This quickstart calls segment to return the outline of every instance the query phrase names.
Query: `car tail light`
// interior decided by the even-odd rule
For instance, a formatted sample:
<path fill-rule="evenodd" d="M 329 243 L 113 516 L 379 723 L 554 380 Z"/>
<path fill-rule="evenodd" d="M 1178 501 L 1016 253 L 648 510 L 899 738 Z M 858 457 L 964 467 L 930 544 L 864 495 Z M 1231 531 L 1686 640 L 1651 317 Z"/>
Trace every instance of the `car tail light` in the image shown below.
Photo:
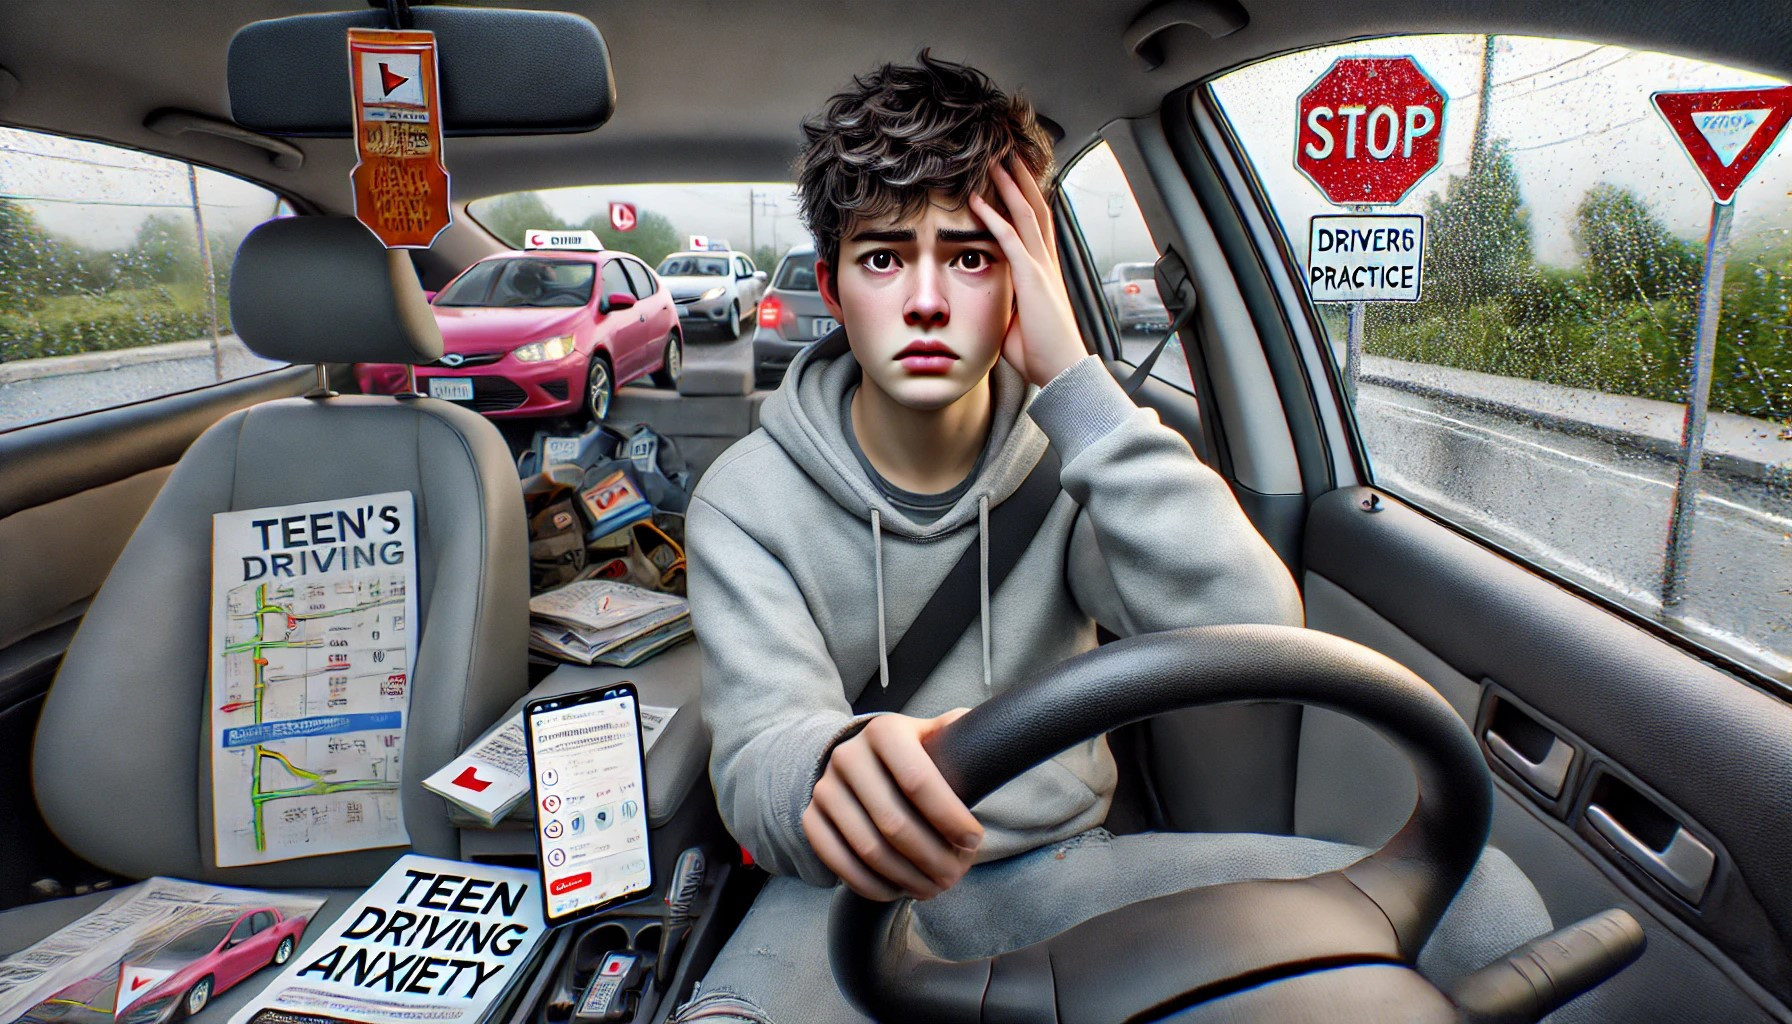
<path fill-rule="evenodd" d="M 775 296 L 764 297 L 760 305 L 758 322 L 760 327 L 771 328 L 777 328 L 783 313 L 781 301 Z"/>
<path fill-rule="evenodd" d="M 1130 295 L 1135 295 L 1141 292 L 1140 286 L 1136 283 L 1126 283 L 1122 289 L 1125 294 Z"/>

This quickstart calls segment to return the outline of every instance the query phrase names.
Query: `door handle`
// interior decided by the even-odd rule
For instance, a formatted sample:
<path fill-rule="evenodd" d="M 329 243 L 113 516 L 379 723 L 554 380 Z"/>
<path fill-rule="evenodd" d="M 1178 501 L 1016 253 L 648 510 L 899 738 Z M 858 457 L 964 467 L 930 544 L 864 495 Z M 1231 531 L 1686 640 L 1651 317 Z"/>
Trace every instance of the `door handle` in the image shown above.
<path fill-rule="evenodd" d="M 1593 829 L 1652 877 L 1689 903 L 1697 905 L 1703 897 L 1715 868 L 1716 858 L 1712 850 L 1683 827 L 1677 827 L 1665 849 L 1656 851 L 1634 835 L 1601 805 L 1594 803 L 1587 806 L 1586 817 Z"/>
<path fill-rule="evenodd" d="M 1551 744 L 1543 758 L 1533 762 L 1491 727 L 1484 731 L 1484 738 L 1491 753 L 1528 784 L 1552 799 L 1561 795 L 1574 755 L 1574 746 L 1557 736 L 1551 736 Z"/>

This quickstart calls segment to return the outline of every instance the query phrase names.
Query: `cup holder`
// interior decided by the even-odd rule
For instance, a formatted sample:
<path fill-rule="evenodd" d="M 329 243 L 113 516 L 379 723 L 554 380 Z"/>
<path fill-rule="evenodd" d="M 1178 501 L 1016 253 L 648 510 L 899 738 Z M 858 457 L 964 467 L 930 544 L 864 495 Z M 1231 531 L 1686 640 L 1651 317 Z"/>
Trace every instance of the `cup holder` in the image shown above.
<path fill-rule="evenodd" d="M 557 969 L 556 982 L 548 992 L 540 1008 L 538 1019 L 553 1024 L 561 1024 L 571 1019 L 578 999 L 608 953 L 623 950 L 649 955 L 649 959 L 657 955 L 664 929 L 659 917 L 622 917 L 618 918 L 600 918 L 586 925 Z"/>

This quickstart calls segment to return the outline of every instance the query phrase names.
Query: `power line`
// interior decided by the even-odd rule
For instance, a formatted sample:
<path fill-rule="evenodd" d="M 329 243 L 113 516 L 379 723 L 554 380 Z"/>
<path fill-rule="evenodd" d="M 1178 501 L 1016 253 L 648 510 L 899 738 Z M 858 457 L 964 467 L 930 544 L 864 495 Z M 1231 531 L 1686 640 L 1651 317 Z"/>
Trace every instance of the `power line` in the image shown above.
<path fill-rule="evenodd" d="M 178 174 L 184 173 L 185 164 L 181 164 L 179 169 L 171 167 L 163 168 L 105 162 L 81 157 L 23 149 L 17 149 L 0 146 L 0 153 L 8 153 L 81 164 L 98 167 L 155 173 Z M 157 156 L 157 160 L 166 160 Z"/>
<path fill-rule="evenodd" d="M 1646 121 L 1651 119 L 1647 114 L 1633 119 L 1599 129 L 1595 129 L 1575 135 L 1552 141 L 1528 146 L 1511 148 L 1507 152 L 1516 153 L 1538 150 L 1601 135 Z"/>

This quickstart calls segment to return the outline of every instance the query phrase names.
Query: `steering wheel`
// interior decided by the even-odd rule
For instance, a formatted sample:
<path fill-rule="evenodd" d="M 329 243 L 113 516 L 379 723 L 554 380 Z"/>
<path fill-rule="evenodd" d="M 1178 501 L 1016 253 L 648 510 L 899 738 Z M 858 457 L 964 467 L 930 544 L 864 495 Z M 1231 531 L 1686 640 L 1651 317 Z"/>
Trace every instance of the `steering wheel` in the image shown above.
<path fill-rule="evenodd" d="M 1120 907 L 1027 947 L 978 960 L 949 961 L 934 954 L 916 926 L 912 901 L 873 903 L 840 886 L 832 910 L 829 943 L 835 976 L 848 998 L 874 1019 L 983 1022 L 1242 1021 L 1462 1021 L 1463 984 L 1451 1000 L 1410 967 L 1479 857 L 1489 834 L 1493 801 L 1489 771 L 1468 729 L 1443 697 L 1408 670 L 1374 651 L 1335 636 L 1286 626 L 1238 625 L 1182 629 L 1127 638 L 1067 660 L 1047 673 L 986 701 L 935 735 L 927 748 L 953 789 L 968 806 L 1062 749 L 1132 722 L 1180 708 L 1238 702 L 1295 701 L 1341 712 L 1375 727 L 1408 755 L 1417 776 L 1418 798 L 1408 822 L 1381 848 L 1345 868 L 1304 879 L 1236 882 L 1197 888 Z M 1523 950 L 1470 978 L 1509 968 L 1480 982 L 1510 1016 L 1469 1019 L 1534 1020 L 1625 966 L 1641 953 L 1642 929 L 1622 911 L 1612 911 L 1548 937 L 1574 954 L 1527 973 Z"/>

